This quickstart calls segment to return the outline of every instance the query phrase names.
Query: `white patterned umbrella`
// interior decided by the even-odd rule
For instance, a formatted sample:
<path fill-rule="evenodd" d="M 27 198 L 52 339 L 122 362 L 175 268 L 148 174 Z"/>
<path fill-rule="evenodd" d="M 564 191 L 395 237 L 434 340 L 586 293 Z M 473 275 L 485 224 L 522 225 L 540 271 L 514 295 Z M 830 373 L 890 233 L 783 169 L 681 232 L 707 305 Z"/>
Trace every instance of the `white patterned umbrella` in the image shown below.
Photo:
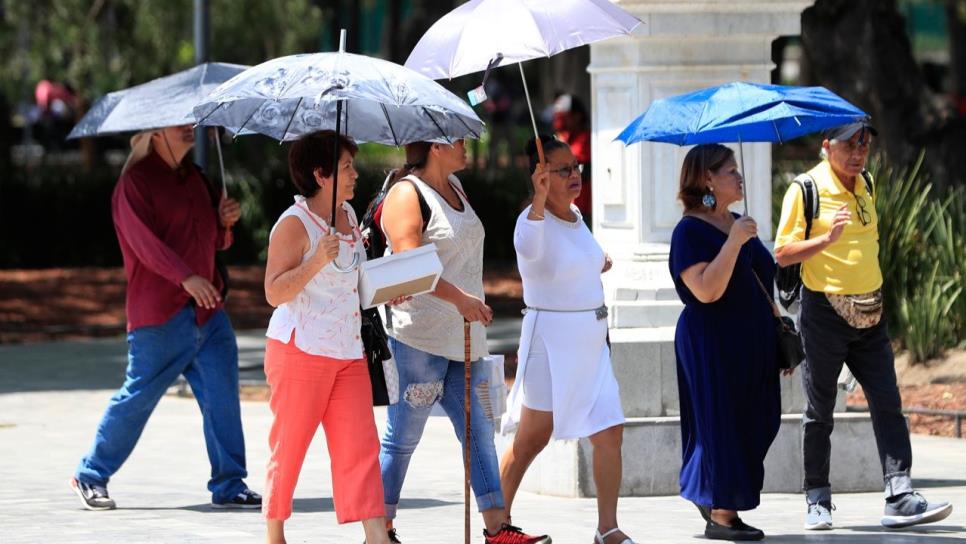
<path fill-rule="evenodd" d="M 212 62 L 202 64 L 186 70 L 126 89 L 109 93 L 98 100 L 70 132 L 68 139 L 138 131 L 190 124 L 195 121 L 191 108 L 219 85 L 245 70 L 249 66 Z"/>
<path fill-rule="evenodd" d="M 340 116 L 341 132 L 361 142 L 371 142 L 398 146 L 417 141 L 448 143 L 465 138 L 478 138 L 485 126 L 469 105 L 428 77 L 388 61 L 344 52 L 301 54 L 273 59 L 244 71 L 219 87 L 193 109 L 197 124 L 223 126 L 236 133 L 257 132 L 281 141 L 293 140 L 317 131 L 336 128 L 336 119 Z"/>

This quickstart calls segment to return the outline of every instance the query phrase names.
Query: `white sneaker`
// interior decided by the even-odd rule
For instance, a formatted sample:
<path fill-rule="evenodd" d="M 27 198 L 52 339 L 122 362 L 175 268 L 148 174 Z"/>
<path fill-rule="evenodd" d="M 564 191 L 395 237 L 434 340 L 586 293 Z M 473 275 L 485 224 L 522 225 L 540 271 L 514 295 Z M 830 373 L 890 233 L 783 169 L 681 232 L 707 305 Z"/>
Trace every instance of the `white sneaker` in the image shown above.
<path fill-rule="evenodd" d="M 829 530 L 833 527 L 831 511 L 835 509 L 834 505 L 831 502 L 821 501 L 818 503 L 809 503 L 804 528 L 807 530 Z"/>
<path fill-rule="evenodd" d="M 952 506 L 949 502 L 931 503 L 917 492 L 911 492 L 903 495 L 892 501 L 887 501 L 881 523 L 885 527 L 891 529 L 897 529 L 919 524 L 930 523 L 940 521 L 949 516 L 952 511 Z"/>

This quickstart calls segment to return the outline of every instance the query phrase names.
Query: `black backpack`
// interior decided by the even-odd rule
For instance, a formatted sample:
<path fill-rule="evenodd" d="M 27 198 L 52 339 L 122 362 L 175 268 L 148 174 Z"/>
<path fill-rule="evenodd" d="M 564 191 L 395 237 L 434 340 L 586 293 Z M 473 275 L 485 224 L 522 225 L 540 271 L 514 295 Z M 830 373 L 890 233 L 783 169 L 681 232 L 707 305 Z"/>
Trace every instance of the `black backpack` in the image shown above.
<path fill-rule="evenodd" d="M 370 260 L 383 257 L 387 246 L 386 237 L 380 226 L 381 222 L 383 202 L 391 187 L 391 181 L 396 172 L 392 170 L 387 176 L 380 190 L 369 204 L 360 225 L 367 256 Z M 417 195 L 423 222 L 424 233 L 431 217 L 431 210 L 422 193 L 417 187 Z M 398 181 L 412 182 L 408 180 L 402 179 Z"/>
<path fill-rule="evenodd" d="M 361 335 L 367 358 L 371 366 L 370 373 L 374 406 L 387 406 L 389 402 L 384 373 L 381 366 L 382 362 L 392 357 L 385 328 L 378 308 L 361 309 Z M 360 224 L 360 228 L 368 259 L 375 259 L 383 256 L 387 245 L 385 236 L 380 227 L 383 200 L 388 192 L 394 172 L 390 172 L 381 189 L 370 203 Z M 431 215 L 431 211 L 421 192 L 416 190 L 423 219 L 423 231 L 427 226 Z M 391 315 L 388 304 L 386 310 L 388 321 L 391 329 Z"/>
<path fill-rule="evenodd" d="M 775 279 L 775 284 L 777 288 L 781 305 L 788 311 L 799 298 L 802 284 L 801 275 L 801 262 L 787 267 L 779 266 Z M 819 216 L 820 210 L 820 199 L 817 186 L 813 178 L 806 172 L 794 178 L 793 183 L 799 186 L 803 196 L 806 227 L 804 236 L 805 240 L 809 239 L 813 220 Z M 874 188 L 871 176 L 867 171 L 863 170 L 861 174 L 866 185 L 867 190 L 874 200 Z"/>

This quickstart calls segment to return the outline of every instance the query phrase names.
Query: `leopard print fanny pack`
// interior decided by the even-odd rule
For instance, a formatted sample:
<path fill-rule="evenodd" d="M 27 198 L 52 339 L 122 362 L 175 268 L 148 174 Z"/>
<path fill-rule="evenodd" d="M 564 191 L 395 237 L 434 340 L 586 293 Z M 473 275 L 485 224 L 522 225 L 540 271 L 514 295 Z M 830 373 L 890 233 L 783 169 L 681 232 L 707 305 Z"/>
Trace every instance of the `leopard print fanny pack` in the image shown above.
<path fill-rule="evenodd" d="M 883 311 L 883 298 L 881 290 L 876 290 L 870 293 L 850 295 L 843 295 L 825 294 L 835 312 L 854 328 L 863 329 L 871 328 L 880 322 Z"/>

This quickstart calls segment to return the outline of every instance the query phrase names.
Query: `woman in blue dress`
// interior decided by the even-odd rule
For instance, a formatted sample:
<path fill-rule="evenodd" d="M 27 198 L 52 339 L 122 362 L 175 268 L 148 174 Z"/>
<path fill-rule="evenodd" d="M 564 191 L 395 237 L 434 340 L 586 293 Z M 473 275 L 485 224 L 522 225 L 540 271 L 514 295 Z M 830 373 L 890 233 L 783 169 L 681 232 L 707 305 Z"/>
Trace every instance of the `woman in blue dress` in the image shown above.
<path fill-rule="evenodd" d="M 730 149 L 717 143 L 696 146 L 687 154 L 682 167 L 679 196 L 685 211 L 672 236 L 669 264 L 675 287 L 685 307 L 677 324 L 675 341 L 681 420 L 683 464 L 680 475 L 681 495 L 696 504 L 706 522 L 705 534 L 708 539 L 731 540 L 761 540 L 765 533 L 744 523 L 736 513 L 758 507 L 764 476 L 763 461 L 780 425 L 780 391 L 775 324 L 770 302 L 761 286 L 772 286 L 776 266 L 771 255 L 757 237 L 757 225 L 751 217 L 734 215 L 727 207 L 743 198 L 743 180 Z"/>

